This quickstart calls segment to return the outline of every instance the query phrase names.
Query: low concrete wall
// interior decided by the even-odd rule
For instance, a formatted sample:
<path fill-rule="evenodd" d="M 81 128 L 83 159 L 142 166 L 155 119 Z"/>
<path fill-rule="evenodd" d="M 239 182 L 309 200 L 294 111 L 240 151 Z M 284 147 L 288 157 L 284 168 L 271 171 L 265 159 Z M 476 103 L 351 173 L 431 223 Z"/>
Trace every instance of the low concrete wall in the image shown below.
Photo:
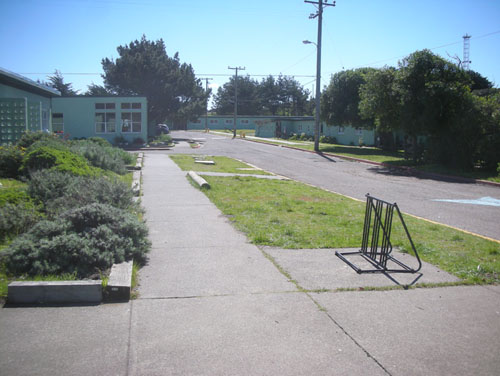
<path fill-rule="evenodd" d="M 102 280 L 84 280 L 82 281 L 67 281 L 39 282 L 19 281 L 13 282 L 8 285 L 8 302 L 15 304 L 33 304 L 56 303 L 80 303 L 99 304 L 102 300 Z"/>

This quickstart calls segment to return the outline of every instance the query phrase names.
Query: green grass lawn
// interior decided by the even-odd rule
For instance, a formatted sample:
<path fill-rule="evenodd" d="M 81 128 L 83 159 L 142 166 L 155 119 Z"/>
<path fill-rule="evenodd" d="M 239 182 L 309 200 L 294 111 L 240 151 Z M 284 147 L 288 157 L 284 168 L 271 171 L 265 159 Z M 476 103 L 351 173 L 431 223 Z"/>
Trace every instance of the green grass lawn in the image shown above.
<path fill-rule="evenodd" d="M 241 174 L 247 174 L 270 175 L 270 174 L 262 170 L 243 170 L 245 169 L 252 168 L 252 166 L 236 160 L 227 157 L 219 156 L 186 155 L 170 155 L 170 157 L 183 171 L 210 172 L 236 173 Z M 201 160 L 210 160 L 215 162 L 215 165 L 207 165 L 195 163 L 196 159 Z"/>
<path fill-rule="evenodd" d="M 232 222 L 240 230 L 244 232 L 254 244 L 290 248 L 339 248 L 360 246 L 363 226 L 365 203 L 357 201 L 294 181 L 265 181 L 249 177 L 216 177 L 206 176 L 212 189 L 203 191 Z M 405 220 L 421 258 L 455 275 L 468 283 L 500 283 L 500 244 L 456 230 L 405 215 Z M 392 244 L 404 251 L 411 249 L 398 218 L 394 218 Z"/>

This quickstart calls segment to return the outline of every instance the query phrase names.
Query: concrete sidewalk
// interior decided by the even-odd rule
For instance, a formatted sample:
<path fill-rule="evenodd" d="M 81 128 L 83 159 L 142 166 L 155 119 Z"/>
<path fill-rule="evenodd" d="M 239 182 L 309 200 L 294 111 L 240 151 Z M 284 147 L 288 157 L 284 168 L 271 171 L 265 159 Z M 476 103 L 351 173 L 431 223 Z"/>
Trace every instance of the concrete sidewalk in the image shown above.
<path fill-rule="evenodd" d="M 497 375 L 500 369 L 500 286 L 482 286 L 386 291 L 316 292 L 340 287 L 393 286 L 396 281 L 380 276 L 359 276 L 333 255 L 333 250 L 283 250 L 272 248 L 259 248 L 249 243 L 205 196 L 188 182 L 184 173 L 164 154 L 149 152 L 145 157 L 143 176 L 143 199 L 153 247 L 148 264 L 140 272 L 139 298 L 126 304 L 109 304 L 92 307 L 4 308 L 0 310 L 0 374 L 9 375 L 358 375 Z M 452 281 L 456 278 L 425 264 L 418 281 Z M 283 274 L 285 269 L 292 281 Z"/>

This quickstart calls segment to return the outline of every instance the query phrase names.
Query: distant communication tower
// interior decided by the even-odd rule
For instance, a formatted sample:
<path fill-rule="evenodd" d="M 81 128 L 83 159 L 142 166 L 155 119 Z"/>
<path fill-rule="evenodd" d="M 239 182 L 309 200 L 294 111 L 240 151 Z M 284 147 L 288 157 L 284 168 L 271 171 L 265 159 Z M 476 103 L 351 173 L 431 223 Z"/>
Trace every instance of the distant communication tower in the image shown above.
<path fill-rule="evenodd" d="M 464 42 L 463 49 L 463 53 L 462 68 L 465 70 L 469 70 L 469 64 L 471 63 L 470 58 L 470 40 L 471 36 L 467 34 L 463 36 Z"/>

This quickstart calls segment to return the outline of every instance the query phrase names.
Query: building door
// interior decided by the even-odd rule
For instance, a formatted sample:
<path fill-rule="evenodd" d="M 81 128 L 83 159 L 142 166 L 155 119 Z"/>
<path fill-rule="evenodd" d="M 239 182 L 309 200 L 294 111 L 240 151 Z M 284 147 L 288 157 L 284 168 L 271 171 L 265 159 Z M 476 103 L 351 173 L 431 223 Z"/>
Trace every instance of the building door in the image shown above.
<path fill-rule="evenodd" d="M 275 132 L 275 137 L 280 138 L 281 136 L 281 123 L 282 122 L 278 121 L 274 124 L 276 125 Z"/>
<path fill-rule="evenodd" d="M 49 122 L 48 111 L 44 109 L 42 109 L 42 131 L 47 132 L 49 131 Z"/>

